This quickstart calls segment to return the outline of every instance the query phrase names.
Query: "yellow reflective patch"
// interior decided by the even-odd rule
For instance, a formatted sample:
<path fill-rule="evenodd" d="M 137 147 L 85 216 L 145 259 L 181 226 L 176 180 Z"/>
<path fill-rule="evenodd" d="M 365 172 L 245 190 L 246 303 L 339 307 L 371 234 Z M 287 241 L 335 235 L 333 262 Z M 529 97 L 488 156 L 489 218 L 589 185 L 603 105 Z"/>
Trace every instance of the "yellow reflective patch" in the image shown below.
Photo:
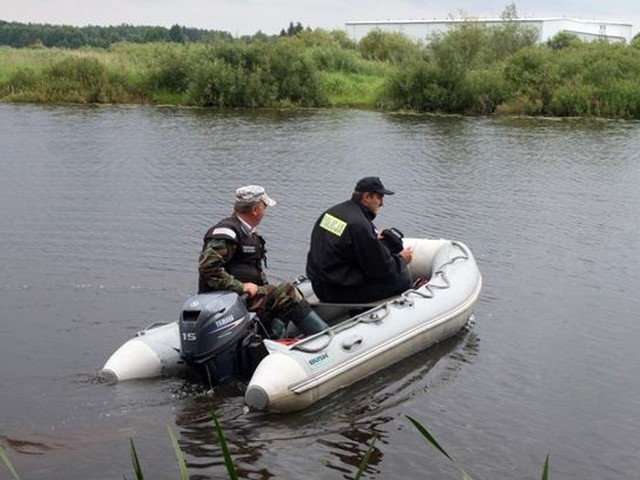
<path fill-rule="evenodd" d="M 319 225 L 324 229 L 337 236 L 340 237 L 343 233 L 347 225 L 347 223 L 327 213 L 325 213 Z"/>

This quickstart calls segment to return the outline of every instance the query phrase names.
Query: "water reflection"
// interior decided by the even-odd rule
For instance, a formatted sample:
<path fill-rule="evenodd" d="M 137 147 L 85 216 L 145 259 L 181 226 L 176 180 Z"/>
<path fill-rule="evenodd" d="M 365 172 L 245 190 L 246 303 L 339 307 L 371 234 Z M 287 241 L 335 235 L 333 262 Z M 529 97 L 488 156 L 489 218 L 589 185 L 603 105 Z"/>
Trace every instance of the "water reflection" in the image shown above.
<path fill-rule="evenodd" d="M 397 416 L 403 405 L 418 395 L 422 395 L 435 385 L 439 386 L 453 380 L 464 365 L 472 362 L 478 352 L 479 342 L 473 330 L 475 320 L 473 316 L 466 327 L 455 336 L 334 394 L 303 411 L 286 415 L 246 411 L 242 396 L 245 385 L 241 383 L 216 387 L 211 391 L 192 383 L 184 383 L 176 393 L 184 397 L 174 423 L 180 428 L 180 445 L 187 458 L 187 463 L 193 478 L 216 478 L 216 472 L 225 471 L 225 463 L 213 420 L 214 412 L 218 419 L 240 477 L 258 479 L 294 477 L 297 459 L 312 447 L 315 456 L 324 456 L 323 467 L 349 478 L 353 478 L 373 442 L 373 447 L 367 470 L 371 474 L 379 473 L 377 466 L 383 459 L 385 447 L 389 440 L 389 423 L 406 420 Z"/>

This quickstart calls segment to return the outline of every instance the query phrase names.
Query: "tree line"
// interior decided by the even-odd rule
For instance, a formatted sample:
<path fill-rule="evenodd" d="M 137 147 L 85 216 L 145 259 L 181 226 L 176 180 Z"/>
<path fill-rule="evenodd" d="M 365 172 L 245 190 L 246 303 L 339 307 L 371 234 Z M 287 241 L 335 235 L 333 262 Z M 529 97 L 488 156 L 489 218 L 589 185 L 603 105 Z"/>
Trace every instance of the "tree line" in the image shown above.
<path fill-rule="evenodd" d="M 0 44 L 15 48 L 36 47 L 79 49 L 85 47 L 107 48 L 114 44 L 122 42 L 137 43 L 152 43 L 157 42 L 180 43 L 214 42 L 220 40 L 230 40 L 234 37 L 227 31 L 190 28 L 176 24 L 168 28 L 160 26 L 136 26 L 125 24 L 114 26 L 89 26 L 79 27 L 64 25 L 36 24 L 29 23 L 9 22 L 0 20 Z M 310 28 L 304 28 L 300 22 L 290 22 L 288 27 L 281 30 L 279 36 L 293 36 Z M 265 39 L 270 37 L 259 31 L 253 35 L 243 37 L 247 39 Z"/>

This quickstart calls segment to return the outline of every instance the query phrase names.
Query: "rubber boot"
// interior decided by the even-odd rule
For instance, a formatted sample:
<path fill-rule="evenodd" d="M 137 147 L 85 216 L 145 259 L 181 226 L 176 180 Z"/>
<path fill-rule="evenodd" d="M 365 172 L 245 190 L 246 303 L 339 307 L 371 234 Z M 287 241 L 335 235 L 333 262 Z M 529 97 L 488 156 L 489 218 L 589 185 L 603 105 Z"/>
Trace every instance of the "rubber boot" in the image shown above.
<path fill-rule="evenodd" d="M 284 337 L 286 328 L 285 322 L 275 316 L 271 321 L 270 328 L 270 339 L 279 339 Z"/>
<path fill-rule="evenodd" d="M 305 336 L 309 336 L 314 334 L 325 330 L 329 327 L 321 317 L 314 311 L 310 310 L 308 314 L 303 318 L 295 322 L 294 322 L 296 326 Z"/>
<path fill-rule="evenodd" d="M 281 316 L 290 323 L 293 323 L 299 332 L 306 336 L 315 334 L 328 328 L 328 326 L 320 316 L 312 310 L 310 305 L 306 300 L 302 300 L 294 305 L 286 314 Z"/>

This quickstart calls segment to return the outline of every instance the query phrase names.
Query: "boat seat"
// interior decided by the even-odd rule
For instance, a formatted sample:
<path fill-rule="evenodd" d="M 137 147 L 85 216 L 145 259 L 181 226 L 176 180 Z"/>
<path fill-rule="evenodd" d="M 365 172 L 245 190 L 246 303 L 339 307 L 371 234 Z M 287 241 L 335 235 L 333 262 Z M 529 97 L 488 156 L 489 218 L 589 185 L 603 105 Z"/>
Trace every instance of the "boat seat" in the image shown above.
<path fill-rule="evenodd" d="M 310 302 L 313 309 L 316 313 L 322 317 L 325 321 L 331 325 L 343 320 L 357 315 L 388 301 L 390 299 L 385 299 L 380 301 L 365 303 L 335 303 L 316 301 Z"/>
<path fill-rule="evenodd" d="M 297 285 L 299 292 L 310 304 L 314 311 L 324 319 L 329 325 L 333 325 L 343 320 L 354 316 L 388 301 L 392 299 L 393 297 L 373 302 L 361 303 L 340 303 L 324 302 L 320 301 L 308 282 L 307 282 L 303 289 L 301 284 Z"/>

